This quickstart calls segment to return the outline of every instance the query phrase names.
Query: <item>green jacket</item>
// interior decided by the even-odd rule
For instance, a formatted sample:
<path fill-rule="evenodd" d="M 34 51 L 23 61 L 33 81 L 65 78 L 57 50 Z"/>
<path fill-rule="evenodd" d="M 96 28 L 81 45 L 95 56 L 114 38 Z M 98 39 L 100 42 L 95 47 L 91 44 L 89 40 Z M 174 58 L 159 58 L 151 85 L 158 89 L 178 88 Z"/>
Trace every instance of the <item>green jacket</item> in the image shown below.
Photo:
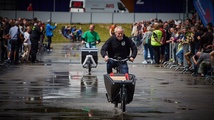
<path fill-rule="evenodd" d="M 84 41 L 88 43 L 90 43 L 94 44 L 92 43 L 96 44 L 97 43 L 95 42 L 100 40 L 100 37 L 97 32 L 93 31 L 95 32 L 86 31 L 83 35 L 82 37 Z"/>

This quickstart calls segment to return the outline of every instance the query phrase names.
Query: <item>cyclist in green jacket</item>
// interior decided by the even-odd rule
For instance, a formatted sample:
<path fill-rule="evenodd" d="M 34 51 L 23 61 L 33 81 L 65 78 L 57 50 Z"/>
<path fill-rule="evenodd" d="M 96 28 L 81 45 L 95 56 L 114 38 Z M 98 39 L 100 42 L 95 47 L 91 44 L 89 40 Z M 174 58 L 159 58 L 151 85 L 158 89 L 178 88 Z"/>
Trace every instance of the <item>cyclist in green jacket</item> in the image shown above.
<path fill-rule="evenodd" d="M 96 48 L 96 44 L 99 44 L 100 42 L 100 37 L 97 32 L 94 31 L 95 27 L 95 25 L 91 24 L 88 31 L 85 32 L 82 37 L 82 44 L 85 44 L 85 47 L 88 48 Z"/>

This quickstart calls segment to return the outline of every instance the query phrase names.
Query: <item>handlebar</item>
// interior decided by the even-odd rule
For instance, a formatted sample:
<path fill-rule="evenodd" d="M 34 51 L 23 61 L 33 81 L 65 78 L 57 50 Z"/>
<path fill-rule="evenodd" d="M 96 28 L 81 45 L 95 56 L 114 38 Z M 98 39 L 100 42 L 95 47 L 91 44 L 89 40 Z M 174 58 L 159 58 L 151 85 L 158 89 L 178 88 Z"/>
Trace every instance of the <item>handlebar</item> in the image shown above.
<path fill-rule="evenodd" d="M 128 57 L 124 59 L 120 59 L 108 58 L 110 59 L 117 62 L 125 62 L 131 59 L 129 58 L 131 57 Z"/>

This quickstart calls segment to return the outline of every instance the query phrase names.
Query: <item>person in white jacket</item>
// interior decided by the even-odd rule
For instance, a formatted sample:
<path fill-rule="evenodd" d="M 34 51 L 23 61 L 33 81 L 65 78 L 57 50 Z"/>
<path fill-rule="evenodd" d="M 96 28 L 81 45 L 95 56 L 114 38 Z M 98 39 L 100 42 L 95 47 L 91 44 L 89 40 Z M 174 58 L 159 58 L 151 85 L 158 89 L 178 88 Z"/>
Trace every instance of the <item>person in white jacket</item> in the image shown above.
<path fill-rule="evenodd" d="M 24 32 L 24 44 L 23 42 L 24 48 L 24 54 L 22 56 L 24 61 L 25 58 L 26 62 L 30 62 L 29 59 L 29 58 L 31 47 L 30 34 L 29 34 L 31 30 L 31 28 L 32 27 L 28 26 L 27 25 L 26 32 Z"/>

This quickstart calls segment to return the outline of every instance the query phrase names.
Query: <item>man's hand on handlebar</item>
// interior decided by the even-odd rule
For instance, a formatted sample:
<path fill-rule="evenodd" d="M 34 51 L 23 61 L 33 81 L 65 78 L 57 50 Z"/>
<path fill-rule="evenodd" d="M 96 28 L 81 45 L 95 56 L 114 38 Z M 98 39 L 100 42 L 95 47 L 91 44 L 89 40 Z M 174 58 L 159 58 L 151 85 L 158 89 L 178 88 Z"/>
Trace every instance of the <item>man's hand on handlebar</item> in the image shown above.
<path fill-rule="evenodd" d="M 85 41 L 81 40 L 83 41 L 80 43 L 85 44 Z"/>
<path fill-rule="evenodd" d="M 131 57 L 128 59 L 132 62 L 135 60 L 133 59 L 135 58 Z"/>
<path fill-rule="evenodd" d="M 107 62 L 109 59 L 110 58 L 106 55 L 104 58 L 105 61 Z"/>
<path fill-rule="evenodd" d="M 86 43 L 83 39 L 81 43 L 84 44 Z M 96 44 L 99 44 L 100 42 L 101 41 L 96 41 Z"/>

